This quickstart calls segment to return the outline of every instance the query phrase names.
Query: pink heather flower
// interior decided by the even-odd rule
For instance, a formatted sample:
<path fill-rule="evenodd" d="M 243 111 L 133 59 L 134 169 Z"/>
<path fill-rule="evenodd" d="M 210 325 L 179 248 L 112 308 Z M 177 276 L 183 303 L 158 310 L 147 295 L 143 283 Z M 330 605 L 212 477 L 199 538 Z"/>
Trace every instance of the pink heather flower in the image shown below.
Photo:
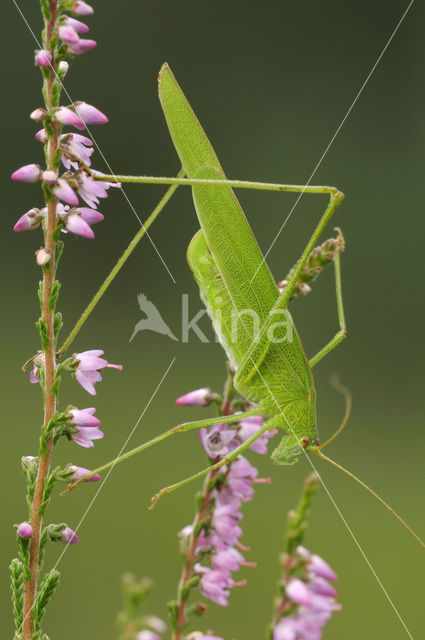
<path fill-rule="evenodd" d="M 33 363 L 33 368 L 31 372 L 30 373 L 29 379 L 31 384 L 39 383 L 41 379 L 40 376 L 40 369 L 44 364 L 44 357 L 43 353 L 40 353 L 34 358 Z"/>
<path fill-rule="evenodd" d="M 79 427 L 97 427 L 101 424 L 100 420 L 93 415 L 97 409 L 93 408 L 88 408 L 81 410 L 75 409 L 68 410 L 68 420 L 71 425 Z"/>
<path fill-rule="evenodd" d="M 73 359 L 77 364 L 74 375 L 77 381 L 86 391 L 92 395 L 96 395 L 94 385 L 102 379 L 99 371 L 106 367 L 122 370 L 122 366 L 108 363 L 106 360 L 100 357 L 104 352 L 101 350 L 90 350 L 80 353 L 74 354 Z"/>
<path fill-rule="evenodd" d="M 90 207 L 95 209 L 99 202 L 99 198 L 107 198 L 107 190 L 111 187 L 121 187 L 120 183 L 103 182 L 97 181 L 91 176 L 87 175 L 84 171 L 80 171 L 77 175 L 78 183 L 78 192 L 80 196 Z M 101 173 L 96 171 L 92 171 L 92 174 L 97 175 L 104 175 Z"/>
<path fill-rule="evenodd" d="M 93 440 L 101 439 L 104 437 L 104 433 L 96 427 L 75 427 L 79 429 L 78 432 L 71 434 L 71 439 L 77 444 L 85 448 L 89 448 L 94 446 Z"/>
<path fill-rule="evenodd" d="M 36 262 L 38 266 L 42 266 L 46 264 L 50 261 L 51 257 L 50 253 L 45 249 L 44 248 L 37 251 L 36 252 Z"/>
<path fill-rule="evenodd" d="M 89 31 L 89 27 L 84 23 L 71 17 L 67 16 L 66 16 L 63 21 L 64 25 L 72 28 L 78 33 L 85 33 Z"/>
<path fill-rule="evenodd" d="M 238 436 L 243 443 L 244 442 L 257 432 L 261 427 L 263 423 L 263 418 L 260 416 L 251 416 L 239 422 Z M 273 429 L 268 431 L 267 431 L 251 444 L 249 448 L 263 455 L 267 454 L 267 449 L 268 439 L 272 437 L 277 433 L 277 429 Z"/>
<path fill-rule="evenodd" d="M 55 184 L 58 178 L 57 173 L 53 170 L 44 170 L 46 171 L 42 171 L 41 176 L 42 181 L 47 184 Z"/>
<path fill-rule="evenodd" d="M 60 107 L 53 113 L 53 121 L 57 122 L 61 124 L 66 125 L 73 126 L 81 130 L 85 129 L 85 125 L 80 118 L 74 111 L 67 107 Z"/>
<path fill-rule="evenodd" d="M 35 137 L 38 141 L 42 143 L 46 143 L 48 139 L 47 133 L 44 128 L 40 130 L 35 134 Z"/>
<path fill-rule="evenodd" d="M 90 139 L 80 134 L 65 134 L 60 137 L 60 143 L 62 151 L 62 161 L 65 167 L 69 170 L 72 168 L 78 170 L 79 168 L 78 159 L 88 166 L 90 166 L 91 162 L 90 158 L 95 149 L 91 148 L 93 144 Z"/>
<path fill-rule="evenodd" d="M 91 473 L 91 471 L 82 467 L 74 465 L 68 465 L 67 468 L 70 471 L 72 471 L 72 475 L 69 476 L 69 480 L 73 482 L 77 481 Z M 100 480 L 101 476 L 99 474 L 95 474 L 89 478 L 85 479 L 84 482 L 95 482 Z"/>
<path fill-rule="evenodd" d="M 71 10 L 75 15 L 90 15 L 94 13 L 93 9 L 90 5 L 85 2 L 81 0 L 80 0 L 73 3 Z"/>
<path fill-rule="evenodd" d="M 211 569 L 203 566 L 197 563 L 194 568 L 195 573 L 201 574 L 200 587 L 201 593 L 210 600 L 221 606 L 227 606 L 228 604 L 229 590 L 233 583 L 229 572 Z"/>
<path fill-rule="evenodd" d="M 337 575 L 331 568 L 326 561 L 316 554 L 312 554 L 309 550 L 302 546 L 298 546 L 296 550 L 297 554 L 303 558 L 307 560 L 307 567 L 310 573 L 330 581 L 334 583 L 337 579 Z"/>
<path fill-rule="evenodd" d="M 71 44 L 72 45 L 78 43 L 79 39 L 78 34 L 75 29 L 71 26 L 65 24 L 58 27 L 58 35 L 61 40 L 67 44 Z"/>
<path fill-rule="evenodd" d="M 227 482 L 230 489 L 234 495 L 244 501 L 252 500 L 254 495 L 253 483 L 258 474 L 258 470 L 249 463 L 247 459 L 240 455 L 230 466 L 230 470 L 227 476 Z"/>
<path fill-rule="evenodd" d="M 108 122 L 108 117 L 98 109 L 92 105 L 88 104 L 84 102 L 75 102 L 74 107 L 75 111 L 85 124 L 104 124 Z"/>
<path fill-rule="evenodd" d="M 61 537 L 59 541 L 65 544 L 74 544 L 78 543 L 79 539 L 75 532 L 70 528 L 66 526 L 60 531 Z"/>
<path fill-rule="evenodd" d="M 39 165 L 35 164 L 29 164 L 21 167 L 12 174 L 11 177 L 13 180 L 31 183 L 36 183 L 39 179 L 41 174 L 41 170 Z"/>
<path fill-rule="evenodd" d="M 200 429 L 200 436 L 201 442 L 208 456 L 213 459 L 218 456 L 222 456 L 227 454 L 235 447 L 230 445 L 234 444 L 234 438 L 237 432 L 234 430 L 226 428 L 226 424 L 217 424 L 212 427 L 209 432 L 205 428 Z"/>
<path fill-rule="evenodd" d="M 97 42 L 91 39 L 79 39 L 77 43 L 72 45 L 68 45 L 68 50 L 70 54 L 78 55 L 85 52 L 90 50 L 96 46 Z"/>
<path fill-rule="evenodd" d="M 68 203 L 69 204 L 74 206 L 78 204 L 78 198 L 72 188 L 67 181 L 61 178 L 57 181 L 56 185 L 52 188 L 52 192 L 60 199 Z"/>
<path fill-rule="evenodd" d="M 66 230 L 71 232 L 75 234 L 87 238 L 92 239 L 94 238 L 94 234 L 89 224 L 79 215 L 78 210 L 70 210 L 76 213 L 71 213 L 64 218 L 64 226 Z"/>
<path fill-rule="evenodd" d="M 21 216 L 18 220 L 14 226 L 14 232 L 20 232 L 32 230 L 38 227 L 45 214 L 37 208 L 33 208 Z"/>
<path fill-rule="evenodd" d="M 31 538 L 33 534 L 33 530 L 31 525 L 27 522 L 22 522 L 17 528 L 17 533 L 18 537 L 23 539 L 27 539 Z"/>
<path fill-rule="evenodd" d="M 39 50 L 35 52 L 35 64 L 42 67 L 47 67 L 51 65 L 52 61 L 52 57 L 50 52 L 45 50 Z"/>
<path fill-rule="evenodd" d="M 38 108 L 31 112 L 30 117 L 33 121 L 39 122 L 43 120 L 46 116 L 47 113 L 45 109 L 41 108 Z M 47 138 L 47 133 L 46 136 Z"/>
<path fill-rule="evenodd" d="M 99 222 L 103 220 L 104 218 L 103 214 L 102 214 L 96 210 L 85 207 L 79 207 L 78 210 L 81 216 L 87 223 L 91 225 Z"/>
<path fill-rule="evenodd" d="M 190 392 L 176 399 L 175 404 L 179 406 L 207 406 L 213 399 L 213 394 L 210 388 L 201 388 Z"/>
<path fill-rule="evenodd" d="M 22 468 L 26 469 L 28 465 L 30 465 L 38 460 L 38 458 L 34 456 L 24 456 L 21 458 Z"/>
<path fill-rule="evenodd" d="M 221 550 L 214 554 L 211 561 L 213 568 L 217 570 L 232 571 L 238 571 L 241 565 L 246 565 L 245 560 L 241 553 L 232 547 L 227 548 L 229 549 Z"/>

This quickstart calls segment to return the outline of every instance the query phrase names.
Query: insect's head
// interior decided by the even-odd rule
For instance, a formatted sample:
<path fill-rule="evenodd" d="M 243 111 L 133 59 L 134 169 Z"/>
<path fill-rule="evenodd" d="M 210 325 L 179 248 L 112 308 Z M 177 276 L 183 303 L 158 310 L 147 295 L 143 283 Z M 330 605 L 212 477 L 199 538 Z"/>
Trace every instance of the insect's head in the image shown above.
<path fill-rule="evenodd" d="M 275 464 L 284 465 L 290 465 L 295 463 L 298 461 L 298 457 L 305 451 L 309 451 L 315 449 L 318 443 L 318 439 L 314 436 L 313 438 L 309 435 L 306 434 L 300 437 L 299 437 L 294 434 L 284 436 L 279 444 L 272 453 L 271 458 Z"/>

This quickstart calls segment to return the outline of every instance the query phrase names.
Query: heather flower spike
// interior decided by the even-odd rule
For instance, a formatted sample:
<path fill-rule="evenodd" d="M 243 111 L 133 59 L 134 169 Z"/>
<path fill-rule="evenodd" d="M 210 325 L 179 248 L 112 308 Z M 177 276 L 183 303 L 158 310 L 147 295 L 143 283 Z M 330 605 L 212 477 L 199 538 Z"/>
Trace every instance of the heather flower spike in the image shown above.
<path fill-rule="evenodd" d="M 286 543 L 286 551 L 282 558 L 282 565 L 283 571 L 273 627 L 273 640 L 320 640 L 323 628 L 334 612 L 342 608 L 336 601 L 337 593 L 328 581 L 335 582 L 337 578 L 336 574 L 323 559 L 312 553 L 301 544 L 306 528 L 306 520 L 313 496 L 318 487 L 318 477 L 313 474 L 306 479 L 297 510 L 288 514 L 288 531 Z"/>
<path fill-rule="evenodd" d="M 44 22 L 41 47 L 34 54 L 34 61 L 42 75 L 44 103 L 30 113 L 31 121 L 45 125 L 34 136 L 45 148 L 38 153 L 45 158 L 46 164 L 31 163 L 20 167 L 10 176 L 17 182 L 40 183 L 44 203 L 30 209 L 16 220 L 13 231 L 22 232 L 40 228 L 42 237 L 34 248 L 37 265 L 42 268 L 39 295 L 41 315 L 36 324 L 41 340 L 41 350 L 23 366 L 31 366 L 29 379 L 32 384 L 40 384 L 43 398 L 44 419 L 40 435 L 38 455 L 22 457 L 21 465 L 27 484 L 28 521 L 23 522 L 16 527 L 20 556 L 11 562 L 11 574 L 16 636 L 25 640 L 47 638 L 40 626 L 44 611 L 59 582 L 58 571 L 49 571 L 43 575 L 44 546 L 48 540 L 75 545 L 79 540 L 74 530 L 63 524 L 56 525 L 46 522 L 48 508 L 57 481 L 94 482 L 101 480 L 100 474 L 91 472 L 83 466 L 72 465 L 62 468 L 52 463 L 56 445 L 60 438 L 88 449 L 104 436 L 94 407 L 79 409 L 71 405 L 65 410 L 59 406 L 59 388 L 63 374 L 70 371 L 89 394 L 95 395 L 95 384 L 102 378 L 100 373 L 105 367 L 123 369 L 120 365 L 111 364 L 101 357 L 103 351 L 98 350 L 83 352 L 62 362 L 57 338 L 63 321 L 56 309 L 61 283 L 57 280 L 59 260 L 69 233 L 92 239 L 94 235 L 91 226 L 103 220 L 103 215 L 96 209 L 100 198 L 106 198 L 109 187 L 118 185 L 97 182 L 98 173 L 91 166 L 94 151 L 92 139 L 67 129 L 71 127 L 81 131 L 89 124 L 105 124 L 109 120 L 100 110 L 82 100 L 70 106 L 61 104 L 62 81 L 69 69 L 68 59 L 94 48 L 96 41 L 79 37 L 88 32 L 89 26 L 75 17 L 93 14 L 93 8 L 85 2 L 42 0 Z M 78 207 L 80 194 L 87 206 Z M 158 633 L 154 628 L 146 626 L 147 633 Z"/>

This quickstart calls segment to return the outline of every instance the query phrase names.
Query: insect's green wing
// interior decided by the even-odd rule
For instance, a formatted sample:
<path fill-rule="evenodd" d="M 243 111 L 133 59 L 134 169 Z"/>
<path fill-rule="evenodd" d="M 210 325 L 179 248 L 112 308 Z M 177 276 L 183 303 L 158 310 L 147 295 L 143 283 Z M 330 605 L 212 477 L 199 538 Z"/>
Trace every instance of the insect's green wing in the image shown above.
<path fill-rule="evenodd" d="M 209 248 L 236 308 L 252 310 L 257 316 L 262 326 L 278 297 L 278 289 L 240 205 L 231 188 L 224 186 L 194 186 L 193 193 L 196 211 Z M 170 133 L 184 170 L 189 178 L 218 179 L 227 178 L 206 135 L 168 66 L 164 64 L 159 75 L 159 95 Z M 252 335 L 251 340 L 245 344 L 245 353 L 252 341 Z M 255 285 L 250 282 L 257 271 Z M 241 335 L 241 340 L 245 341 L 245 336 Z"/>

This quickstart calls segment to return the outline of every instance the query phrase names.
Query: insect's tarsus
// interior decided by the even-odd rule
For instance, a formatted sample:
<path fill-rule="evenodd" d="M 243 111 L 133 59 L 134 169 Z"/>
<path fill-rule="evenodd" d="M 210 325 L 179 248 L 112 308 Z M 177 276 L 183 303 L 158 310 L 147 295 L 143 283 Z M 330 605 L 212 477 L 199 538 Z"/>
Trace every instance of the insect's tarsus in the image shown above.
<path fill-rule="evenodd" d="M 343 394 L 345 401 L 345 411 L 343 419 L 340 425 L 333 435 L 324 442 L 317 447 L 320 451 L 322 449 L 335 439 L 342 431 L 346 425 L 348 421 L 351 412 L 352 404 L 352 395 L 348 388 L 341 384 L 338 375 L 331 376 L 331 385 L 334 389 Z"/>

